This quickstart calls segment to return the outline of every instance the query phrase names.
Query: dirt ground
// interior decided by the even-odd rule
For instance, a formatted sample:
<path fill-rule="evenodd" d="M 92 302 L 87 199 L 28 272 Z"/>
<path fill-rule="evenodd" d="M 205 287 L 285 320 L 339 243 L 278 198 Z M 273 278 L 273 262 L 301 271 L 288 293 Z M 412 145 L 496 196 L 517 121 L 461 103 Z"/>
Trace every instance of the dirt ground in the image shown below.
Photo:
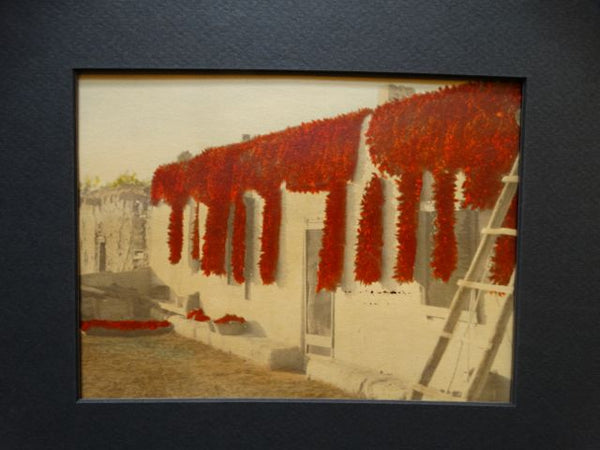
<path fill-rule="evenodd" d="M 171 333 L 163 335 L 136 337 L 118 337 L 82 336 L 82 398 L 89 398 L 336 398 L 353 398 L 348 394 L 327 384 L 305 379 L 304 374 L 269 370 L 200 343 Z"/>

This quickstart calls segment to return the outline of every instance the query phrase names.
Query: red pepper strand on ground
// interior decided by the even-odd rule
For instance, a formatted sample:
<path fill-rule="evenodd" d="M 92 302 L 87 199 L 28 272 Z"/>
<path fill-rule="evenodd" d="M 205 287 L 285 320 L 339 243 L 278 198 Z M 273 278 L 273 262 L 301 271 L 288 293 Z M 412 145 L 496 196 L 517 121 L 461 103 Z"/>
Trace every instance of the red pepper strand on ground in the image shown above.
<path fill-rule="evenodd" d="M 114 329 L 124 331 L 150 329 L 148 330 L 154 330 L 160 328 L 169 327 L 171 324 L 167 321 L 155 321 L 153 320 L 145 321 L 123 320 L 121 321 L 99 320 L 81 321 L 81 330 L 86 331 L 94 327 L 109 329 Z"/>
<path fill-rule="evenodd" d="M 225 324 L 230 322 L 234 322 L 245 323 L 246 321 L 244 318 L 236 315 L 229 314 L 225 314 L 225 315 L 218 319 L 213 322 L 216 324 Z"/>
<path fill-rule="evenodd" d="M 196 321 L 203 322 L 210 320 L 210 317 L 206 315 L 205 314 L 202 308 L 197 309 L 189 311 L 187 315 L 187 319 L 192 319 Z"/>

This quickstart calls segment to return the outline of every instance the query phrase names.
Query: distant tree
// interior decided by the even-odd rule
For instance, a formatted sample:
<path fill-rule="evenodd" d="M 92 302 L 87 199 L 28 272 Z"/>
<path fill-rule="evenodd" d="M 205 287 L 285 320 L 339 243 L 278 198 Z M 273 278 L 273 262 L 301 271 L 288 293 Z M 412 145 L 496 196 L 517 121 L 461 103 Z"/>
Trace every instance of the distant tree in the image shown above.
<path fill-rule="evenodd" d="M 181 152 L 177 157 L 177 161 L 180 162 L 186 161 L 192 158 L 193 154 L 189 151 L 188 150 Z"/>
<path fill-rule="evenodd" d="M 148 184 L 148 182 L 144 181 L 138 179 L 135 172 L 130 173 L 127 171 L 118 176 L 113 182 L 107 183 L 106 187 L 116 187 L 128 185 L 130 186 L 134 185 L 135 186 L 143 186 Z"/>
<path fill-rule="evenodd" d="M 97 188 L 100 186 L 101 182 L 100 178 L 97 176 L 92 177 L 88 176 L 86 176 L 83 182 L 80 182 L 79 185 L 81 191 L 89 191 Z"/>

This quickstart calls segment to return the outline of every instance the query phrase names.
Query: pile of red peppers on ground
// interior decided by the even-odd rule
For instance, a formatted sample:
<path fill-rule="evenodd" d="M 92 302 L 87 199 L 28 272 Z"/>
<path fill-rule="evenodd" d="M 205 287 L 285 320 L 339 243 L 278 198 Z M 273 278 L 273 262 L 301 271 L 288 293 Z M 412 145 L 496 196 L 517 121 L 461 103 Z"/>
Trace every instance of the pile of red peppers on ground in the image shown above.
<path fill-rule="evenodd" d="M 162 321 L 150 320 L 146 321 L 126 320 L 110 321 L 112 320 L 85 320 L 87 321 L 82 321 L 80 326 L 82 331 L 86 331 L 93 327 L 123 331 L 144 330 L 154 330 L 171 326 L 170 321 Z"/>
<path fill-rule="evenodd" d="M 197 308 L 199 309 L 192 310 L 187 313 L 186 318 L 201 322 L 209 321 L 210 317 L 205 314 L 202 308 Z"/>
<path fill-rule="evenodd" d="M 246 321 L 244 318 L 236 315 L 230 314 L 225 314 L 225 315 L 218 319 L 213 322 L 216 324 L 226 324 L 232 322 L 237 322 L 241 324 L 245 323 Z"/>

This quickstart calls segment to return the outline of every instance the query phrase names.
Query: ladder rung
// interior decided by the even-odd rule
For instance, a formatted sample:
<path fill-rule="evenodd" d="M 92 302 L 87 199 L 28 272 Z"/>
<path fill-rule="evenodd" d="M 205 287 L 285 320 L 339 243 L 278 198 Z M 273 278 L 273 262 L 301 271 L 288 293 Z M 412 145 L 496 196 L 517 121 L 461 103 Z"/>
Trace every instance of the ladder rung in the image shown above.
<path fill-rule="evenodd" d="M 442 331 L 440 335 L 442 337 L 448 339 L 453 339 L 453 338 L 464 343 L 468 344 L 472 344 L 483 350 L 487 350 L 490 346 L 489 342 L 488 344 L 485 343 L 464 337 L 458 337 L 454 338 L 453 334 L 448 332 Z"/>
<path fill-rule="evenodd" d="M 452 339 L 453 335 L 453 333 L 449 333 L 449 332 L 442 331 L 441 333 L 441 337 L 448 339 Z"/>
<path fill-rule="evenodd" d="M 482 283 L 465 280 L 461 279 L 457 281 L 457 285 L 462 287 L 480 290 L 491 292 L 497 292 L 507 294 L 513 294 L 513 287 L 511 286 L 498 285 L 486 283 Z"/>
<path fill-rule="evenodd" d="M 466 344 L 471 344 L 483 350 L 488 350 L 491 346 L 490 342 L 486 343 L 485 343 L 464 337 L 459 337 L 458 340 Z"/>
<path fill-rule="evenodd" d="M 468 280 L 479 280 L 483 281 L 490 261 L 494 243 L 492 239 L 482 238 L 465 276 L 466 280 L 457 281 L 458 288 L 453 297 L 443 330 L 429 358 L 422 371 L 417 385 L 412 388 L 411 395 L 413 399 L 421 398 L 424 394 L 439 398 L 457 401 L 457 399 L 428 387 L 436 372 L 443 357 L 447 350 L 454 332 L 461 317 L 461 306 L 464 302 L 466 293 L 463 288 L 477 289 L 481 292 L 485 291 L 501 293 L 512 295 L 515 275 L 514 269 L 507 287 Z M 492 336 L 467 390 L 462 393 L 458 401 L 475 400 L 480 398 L 481 392 L 497 353 L 512 312 L 513 302 L 509 296 L 504 303 Z M 517 173 L 519 165 L 519 157 L 517 156 L 508 175 L 501 178 L 505 184 L 497 200 L 484 233 L 488 234 L 506 234 L 516 236 L 516 230 L 502 227 L 502 223 L 506 218 L 511 202 L 515 195 L 519 181 Z"/>
<path fill-rule="evenodd" d="M 494 235 L 498 235 L 517 236 L 517 231 L 516 229 L 508 228 L 500 227 L 502 228 L 483 228 L 481 232 L 482 232 L 482 234 Z"/>
<path fill-rule="evenodd" d="M 412 390 L 420 393 L 434 399 L 449 401 L 454 401 L 456 402 L 465 400 L 461 397 L 457 397 L 444 393 L 443 393 L 436 389 L 431 387 L 420 384 L 416 384 L 412 386 Z"/>

